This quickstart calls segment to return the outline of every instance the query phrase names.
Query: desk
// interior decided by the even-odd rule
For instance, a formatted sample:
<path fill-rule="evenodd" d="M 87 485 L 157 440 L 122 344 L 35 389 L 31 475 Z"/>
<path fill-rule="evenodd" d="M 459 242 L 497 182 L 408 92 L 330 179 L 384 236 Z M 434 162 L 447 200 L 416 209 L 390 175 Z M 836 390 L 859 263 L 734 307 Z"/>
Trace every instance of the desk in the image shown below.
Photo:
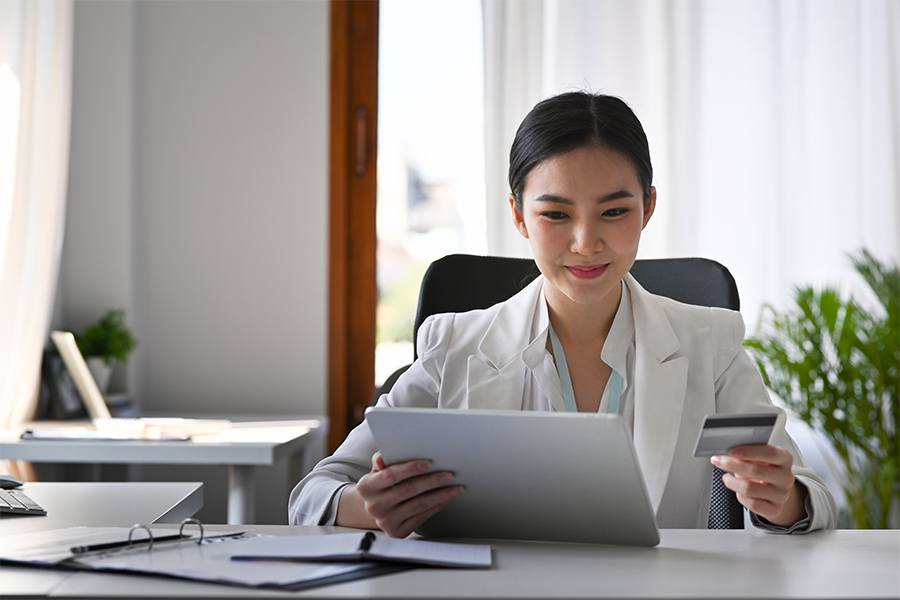
<path fill-rule="evenodd" d="M 197 513 L 203 506 L 202 484 L 197 482 L 152 483 L 148 482 L 121 483 L 72 482 L 38 482 L 26 484 L 20 489 L 48 511 L 46 516 L 29 516 L 0 514 L 0 536 L 64 528 L 78 525 L 91 526 L 130 526 L 136 523 L 176 523 Z"/>
<path fill-rule="evenodd" d="M 23 429 L 50 425 L 58 428 L 60 422 L 27 424 L 19 428 L 0 431 L 0 458 L 36 462 L 91 464 L 133 464 L 224 465 L 228 467 L 228 524 L 252 523 L 254 512 L 254 483 L 257 467 L 270 466 L 283 457 L 288 457 L 298 465 L 302 464 L 302 454 L 314 431 L 320 427 L 322 421 L 315 419 L 292 421 L 272 421 L 233 423 L 231 427 L 216 433 L 197 435 L 187 442 L 65 440 L 66 441 L 21 440 L 20 436 Z M 291 472 L 300 473 L 299 466 Z"/>
<path fill-rule="evenodd" d="M 778 536 L 752 530 L 662 530 L 660 545 L 654 549 L 546 543 L 493 542 L 495 567 L 487 571 L 422 569 L 319 588 L 297 593 L 261 591 L 163 579 L 82 573 L 62 574 L 54 572 L 28 573 L 26 569 L 3 569 L 19 577 L 32 577 L 31 589 L 36 596 L 70 598 L 122 597 L 127 598 L 244 598 L 300 596 L 310 598 L 411 598 L 415 597 L 460 598 L 900 598 L 900 530 L 863 531 L 847 530 L 819 532 L 806 536 Z M 341 528 L 254 526 L 246 529 L 271 534 L 340 532 Z M 52 578 L 53 588 L 40 581 L 41 576 Z M 207 531 L 222 531 L 224 526 L 207 526 Z"/>

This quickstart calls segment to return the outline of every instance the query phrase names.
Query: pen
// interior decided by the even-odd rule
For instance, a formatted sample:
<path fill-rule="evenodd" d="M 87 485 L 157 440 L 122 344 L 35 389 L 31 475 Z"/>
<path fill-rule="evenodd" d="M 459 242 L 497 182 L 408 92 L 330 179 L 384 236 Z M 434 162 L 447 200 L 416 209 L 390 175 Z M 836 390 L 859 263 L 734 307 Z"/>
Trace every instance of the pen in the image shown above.
<path fill-rule="evenodd" d="M 150 538 L 139 540 L 135 540 L 131 542 L 127 541 L 119 541 L 88 545 L 70 547 L 70 551 L 74 554 L 80 554 L 90 552 L 130 546 L 129 545 L 148 542 Z M 189 536 L 178 533 L 174 534 L 154 537 L 152 541 L 157 542 L 177 539 Z"/>
<path fill-rule="evenodd" d="M 367 531 L 360 543 L 360 551 L 364 553 L 369 551 L 373 542 L 375 541 L 376 535 L 371 531 Z"/>

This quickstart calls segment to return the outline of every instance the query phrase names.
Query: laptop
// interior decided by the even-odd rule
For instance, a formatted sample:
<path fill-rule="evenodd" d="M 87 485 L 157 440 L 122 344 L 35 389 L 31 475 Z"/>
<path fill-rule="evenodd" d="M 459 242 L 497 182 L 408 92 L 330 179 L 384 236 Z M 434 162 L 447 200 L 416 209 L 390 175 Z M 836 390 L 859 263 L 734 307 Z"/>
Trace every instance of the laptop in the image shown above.
<path fill-rule="evenodd" d="M 416 530 L 422 536 L 440 538 L 485 538 L 648 546 L 660 543 L 657 522 L 624 418 L 612 414 L 370 407 L 365 416 L 378 448 L 388 465 L 415 459 L 431 459 L 433 469 L 454 471 L 457 482 L 467 490 Z"/>

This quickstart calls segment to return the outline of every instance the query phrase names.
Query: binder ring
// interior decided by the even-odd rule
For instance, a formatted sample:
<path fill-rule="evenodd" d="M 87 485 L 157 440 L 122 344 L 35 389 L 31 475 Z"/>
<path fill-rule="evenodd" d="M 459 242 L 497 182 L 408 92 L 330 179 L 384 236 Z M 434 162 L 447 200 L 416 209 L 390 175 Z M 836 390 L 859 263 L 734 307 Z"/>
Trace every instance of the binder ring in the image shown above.
<path fill-rule="evenodd" d="M 148 534 L 147 543 L 148 541 L 148 552 L 152 550 L 154 540 L 152 532 L 148 526 L 143 524 L 134 524 L 130 529 L 128 535 L 128 546 L 130 547 L 133 543 L 132 538 L 135 531 L 141 529 L 145 530 Z"/>
<path fill-rule="evenodd" d="M 183 530 L 186 525 L 193 524 L 197 525 L 200 531 L 200 538 L 198 541 L 198 545 L 202 545 L 204 538 L 204 530 L 203 525 L 198 519 L 194 518 L 187 518 L 183 520 L 182 519 L 179 530 L 179 535 L 183 535 Z"/>

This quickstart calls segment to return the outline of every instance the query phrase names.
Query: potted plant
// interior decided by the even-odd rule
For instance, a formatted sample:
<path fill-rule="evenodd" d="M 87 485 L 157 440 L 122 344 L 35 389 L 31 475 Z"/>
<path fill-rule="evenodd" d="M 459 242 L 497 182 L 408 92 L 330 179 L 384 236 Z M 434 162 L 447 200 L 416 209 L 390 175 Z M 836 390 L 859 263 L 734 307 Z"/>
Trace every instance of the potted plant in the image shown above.
<path fill-rule="evenodd" d="M 882 264 L 865 249 L 850 259 L 879 302 L 869 311 L 852 296 L 845 299 L 833 288 L 796 287 L 794 294 L 795 307 L 780 314 L 769 305 L 764 307 L 757 334 L 744 342 L 753 354 L 768 387 L 813 428 L 827 434 L 841 459 L 844 475 L 844 488 L 853 525 L 859 528 L 897 527 L 900 504 L 900 448 L 898 444 L 900 383 L 900 274 L 897 266 Z"/>
<path fill-rule="evenodd" d="M 125 363 L 136 345 L 136 341 L 124 320 L 124 310 L 118 309 L 109 309 L 98 322 L 88 327 L 82 332 L 76 336 L 76 341 L 101 392 L 106 392 L 113 367 L 117 363 Z"/>

